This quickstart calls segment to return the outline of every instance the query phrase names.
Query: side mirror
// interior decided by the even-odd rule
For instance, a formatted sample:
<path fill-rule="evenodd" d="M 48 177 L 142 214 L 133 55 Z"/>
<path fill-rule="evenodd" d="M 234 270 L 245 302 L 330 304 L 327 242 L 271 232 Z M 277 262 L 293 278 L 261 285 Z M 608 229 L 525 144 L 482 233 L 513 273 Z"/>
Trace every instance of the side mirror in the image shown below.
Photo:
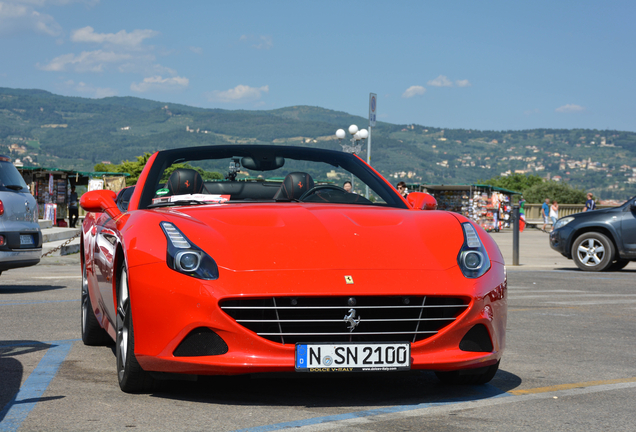
<path fill-rule="evenodd" d="M 630 204 L 630 208 L 632 211 L 636 211 L 636 199 L 634 199 Z"/>
<path fill-rule="evenodd" d="M 410 192 L 407 197 L 407 201 L 414 209 L 423 210 L 437 210 L 437 202 L 435 198 L 431 195 L 427 193 L 421 192 Z"/>
<path fill-rule="evenodd" d="M 89 212 L 106 212 L 111 218 L 115 218 L 121 214 L 121 212 L 115 202 L 116 198 L 116 194 L 114 191 L 106 190 L 95 190 L 83 194 L 80 200 L 80 204 L 83 209 Z"/>

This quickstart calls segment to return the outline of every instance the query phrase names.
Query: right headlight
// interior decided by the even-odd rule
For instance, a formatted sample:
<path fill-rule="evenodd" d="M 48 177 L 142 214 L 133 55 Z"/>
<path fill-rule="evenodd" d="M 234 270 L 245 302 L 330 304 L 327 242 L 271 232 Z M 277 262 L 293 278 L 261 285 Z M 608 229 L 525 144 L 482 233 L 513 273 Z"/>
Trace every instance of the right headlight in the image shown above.
<path fill-rule="evenodd" d="M 553 228 L 555 230 L 560 228 L 566 225 L 570 222 L 574 220 L 574 217 L 564 217 L 566 218 L 559 219 L 556 223 Z"/>
<path fill-rule="evenodd" d="M 193 243 L 173 224 L 169 222 L 161 222 L 160 225 L 166 236 L 168 245 L 166 261 L 168 266 L 175 271 L 197 278 L 207 280 L 214 280 L 219 278 L 218 266 L 212 257 Z"/>
<path fill-rule="evenodd" d="M 490 261 L 487 252 L 473 226 L 470 222 L 464 222 L 462 226 L 464 233 L 464 242 L 457 258 L 460 268 L 465 277 L 470 278 L 476 278 L 480 277 L 490 269 Z"/>

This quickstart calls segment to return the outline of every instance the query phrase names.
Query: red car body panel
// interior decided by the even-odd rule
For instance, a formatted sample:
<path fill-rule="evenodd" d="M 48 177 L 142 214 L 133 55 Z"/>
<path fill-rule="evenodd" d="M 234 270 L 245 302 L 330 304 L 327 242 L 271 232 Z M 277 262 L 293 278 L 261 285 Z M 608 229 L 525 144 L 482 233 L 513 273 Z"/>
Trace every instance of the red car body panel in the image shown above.
<path fill-rule="evenodd" d="M 469 220 L 450 212 L 334 204 L 296 203 L 241 203 L 147 209 L 138 210 L 144 183 L 156 154 L 149 159 L 131 198 L 127 213 L 88 213 L 82 227 L 82 260 L 86 265 L 89 293 L 95 316 L 111 337 L 115 340 L 116 285 L 117 269 L 123 261 L 127 267 L 135 335 L 135 356 L 144 370 L 192 374 L 239 374 L 257 372 L 294 371 L 294 344 L 281 344 L 261 337 L 239 324 L 219 307 L 219 303 L 226 299 L 295 296 L 301 297 L 367 295 L 388 296 L 403 295 L 450 296 L 466 299 L 468 306 L 457 319 L 438 333 L 411 346 L 412 368 L 443 371 L 487 366 L 497 363 L 504 349 L 507 308 L 507 286 L 503 256 L 489 234 L 473 223 L 490 259 L 490 269 L 478 279 L 465 278 L 458 264 L 458 254 L 465 240 L 461 225 Z M 200 280 L 173 270 L 166 264 L 167 240 L 159 224 L 163 221 L 172 222 L 190 240 L 214 259 L 220 268 L 218 280 Z M 174 357 L 173 352 L 188 333 L 197 327 L 207 327 L 219 335 L 228 346 L 227 354 L 196 357 Z M 486 326 L 494 349 L 490 352 L 461 351 L 459 344 L 468 331 L 478 323 Z M 354 284 L 346 284 L 344 276 L 352 276 Z"/>

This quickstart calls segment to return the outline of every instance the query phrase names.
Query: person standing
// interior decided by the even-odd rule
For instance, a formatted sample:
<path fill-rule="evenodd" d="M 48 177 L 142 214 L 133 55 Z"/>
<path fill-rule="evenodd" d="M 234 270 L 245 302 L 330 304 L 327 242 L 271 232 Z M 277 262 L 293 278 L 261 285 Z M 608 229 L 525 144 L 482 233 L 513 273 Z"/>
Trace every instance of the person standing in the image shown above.
<path fill-rule="evenodd" d="M 583 210 L 584 212 L 587 211 L 595 210 L 596 209 L 595 200 L 593 199 L 593 195 L 592 193 L 588 193 L 587 196 L 587 200 L 585 206 Z"/>
<path fill-rule="evenodd" d="M 558 211 L 559 207 L 557 202 L 558 201 L 554 200 L 552 205 L 550 208 L 550 212 L 549 214 L 552 221 L 552 225 L 553 229 L 558 219 Z"/>
<path fill-rule="evenodd" d="M 71 192 L 69 198 L 69 224 L 71 228 L 75 228 L 76 223 L 78 219 L 78 197 L 74 186 L 71 186 Z"/>
<path fill-rule="evenodd" d="M 543 232 L 546 232 L 546 227 L 549 222 L 550 203 L 550 199 L 546 198 L 544 203 L 542 205 L 541 211 L 541 215 L 544 221 L 542 229 Z"/>

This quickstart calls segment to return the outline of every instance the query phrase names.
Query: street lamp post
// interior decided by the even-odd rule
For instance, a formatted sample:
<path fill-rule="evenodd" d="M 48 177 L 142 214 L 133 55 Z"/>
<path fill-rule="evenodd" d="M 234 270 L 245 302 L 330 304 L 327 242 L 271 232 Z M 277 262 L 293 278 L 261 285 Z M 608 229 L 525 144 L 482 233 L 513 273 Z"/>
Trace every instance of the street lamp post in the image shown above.
<path fill-rule="evenodd" d="M 346 134 L 344 129 L 339 129 L 336 131 L 336 135 L 342 148 L 344 152 L 351 153 L 360 153 L 365 139 L 367 139 L 369 135 L 368 131 L 364 129 L 359 130 L 357 125 L 350 125 L 348 129 L 351 136 L 350 140 L 351 144 L 344 143 L 343 145 L 342 140 L 345 138 Z M 369 193 L 367 186 L 366 193 L 366 197 L 368 198 Z M 354 185 L 353 173 L 352 175 L 352 188 Z"/>

